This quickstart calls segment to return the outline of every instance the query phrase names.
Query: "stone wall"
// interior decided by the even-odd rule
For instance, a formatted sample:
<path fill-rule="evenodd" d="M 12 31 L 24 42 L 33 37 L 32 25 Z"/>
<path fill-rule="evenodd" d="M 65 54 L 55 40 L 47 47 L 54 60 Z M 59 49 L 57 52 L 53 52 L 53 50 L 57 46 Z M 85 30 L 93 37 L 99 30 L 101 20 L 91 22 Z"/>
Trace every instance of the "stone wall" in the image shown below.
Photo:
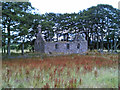
<path fill-rule="evenodd" d="M 45 53 L 49 54 L 52 53 L 64 53 L 68 54 L 75 53 L 82 53 L 87 51 L 88 47 L 87 41 L 81 36 L 78 34 L 73 42 L 60 41 L 56 42 L 51 42 L 53 41 L 49 42 L 46 42 L 42 35 L 41 31 L 41 27 L 39 25 L 38 30 L 37 39 L 35 41 L 35 46 L 34 44 L 35 48 L 34 46 L 36 52 Z"/>
<path fill-rule="evenodd" d="M 75 41 L 73 42 L 46 42 L 45 45 L 45 53 L 49 54 L 50 53 L 69 53 L 67 54 L 76 53 L 82 53 L 87 51 L 87 42 L 85 41 L 78 41 L 80 42 Z"/>
<path fill-rule="evenodd" d="M 45 49 L 44 50 L 45 46 L 45 41 L 44 41 L 42 36 L 40 35 L 39 35 L 36 40 L 35 43 L 35 47 L 34 47 L 36 52 L 44 53 Z"/>
<path fill-rule="evenodd" d="M 36 52 L 45 53 L 49 54 L 52 53 L 69 53 L 67 54 L 76 53 L 82 53 L 87 51 L 88 47 L 87 41 L 81 36 L 82 35 L 77 34 L 74 41 L 72 42 L 58 41 L 60 42 L 46 42 L 44 38 L 42 36 L 41 29 L 41 25 L 38 25 L 38 30 L 37 39 L 35 41 L 35 46 L 34 44 L 35 48 L 34 46 Z"/>

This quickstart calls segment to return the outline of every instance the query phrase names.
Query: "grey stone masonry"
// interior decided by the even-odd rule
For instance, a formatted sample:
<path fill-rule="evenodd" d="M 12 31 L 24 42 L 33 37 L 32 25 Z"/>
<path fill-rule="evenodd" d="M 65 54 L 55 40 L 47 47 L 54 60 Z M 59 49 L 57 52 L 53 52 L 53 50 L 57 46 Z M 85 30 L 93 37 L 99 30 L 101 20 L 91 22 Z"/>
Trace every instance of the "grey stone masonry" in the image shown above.
<path fill-rule="evenodd" d="M 74 40 L 73 42 L 61 41 L 56 42 L 52 41 L 50 42 L 46 42 L 41 33 L 41 27 L 39 24 L 38 28 L 38 32 L 39 30 L 35 43 L 34 47 L 35 45 L 35 51 L 37 52 L 49 54 L 54 53 L 63 53 L 67 54 L 78 53 L 83 53 L 87 51 L 88 47 L 87 41 L 81 36 L 78 34 Z"/>

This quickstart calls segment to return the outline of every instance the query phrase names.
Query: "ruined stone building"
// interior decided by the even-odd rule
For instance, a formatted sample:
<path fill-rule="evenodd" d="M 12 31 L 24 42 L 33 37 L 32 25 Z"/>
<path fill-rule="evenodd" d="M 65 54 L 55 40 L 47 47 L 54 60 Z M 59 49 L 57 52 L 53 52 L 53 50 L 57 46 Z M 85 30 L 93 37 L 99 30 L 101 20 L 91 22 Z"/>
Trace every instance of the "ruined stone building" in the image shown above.
<path fill-rule="evenodd" d="M 60 41 L 56 42 L 52 41 L 54 42 L 50 41 L 50 42 L 45 41 L 45 40 L 42 35 L 41 31 L 41 27 L 39 24 L 38 28 L 38 32 L 39 31 L 37 35 L 37 37 L 35 43 L 35 51 L 37 52 L 49 54 L 52 53 L 63 53 L 67 54 L 78 53 L 82 53 L 87 51 L 88 47 L 87 41 L 82 37 L 83 36 L 77 35 L 77 36 L 73 42 L 67 41 L 69 42 L 65 41 Z"/>

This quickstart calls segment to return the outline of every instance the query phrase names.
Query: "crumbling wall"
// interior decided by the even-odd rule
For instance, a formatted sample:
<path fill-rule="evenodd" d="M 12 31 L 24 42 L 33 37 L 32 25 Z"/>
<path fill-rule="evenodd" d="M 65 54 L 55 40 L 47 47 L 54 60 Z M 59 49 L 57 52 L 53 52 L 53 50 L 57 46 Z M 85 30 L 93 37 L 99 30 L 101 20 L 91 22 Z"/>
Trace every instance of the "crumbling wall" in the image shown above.
<path fill-rule="evenodd" d="M 79 41 L 80 42 L 75 41 L 73 42 L 46 42 L 45 45 L 45 53 L 49 54 L 52 53 L 69 53 L 67 54 L 76 53 L 82 53 L 87 51 L 87 43 L 85 40 L 84 42 L 82 41 L 83 42 Z M 57 44 L 57 49 L 56 47 Z M 68 47 L 69 45 L 69 49 Z"/>
<path fill-rule="evenodd" d="M 45 46 L 45 41 L 44 41 L 42 36 L 40 35 L 39 35 L 36 40 L 35 43 L 35 51 L 37 52 L 44 53 L 45 51 L 44 52 L 45 48 L 44 50 Z"/>
<path fill-rule="evenodd" d="M 50 54 L 51 53 L 69 53 L 67 54 L 76 53 L 82 53 L 87 51 L 88 47 L 87 41 L 80 35 L 78 34 L 73 42 L 60 41 L 58 42 L 46 42 L 44 38 L 43 39 L 41 31 L 41 27 L 42 26 L 38 25 L 38 31 L 37 38 L 35 42 L 35 51 L 37 52 Z"/>

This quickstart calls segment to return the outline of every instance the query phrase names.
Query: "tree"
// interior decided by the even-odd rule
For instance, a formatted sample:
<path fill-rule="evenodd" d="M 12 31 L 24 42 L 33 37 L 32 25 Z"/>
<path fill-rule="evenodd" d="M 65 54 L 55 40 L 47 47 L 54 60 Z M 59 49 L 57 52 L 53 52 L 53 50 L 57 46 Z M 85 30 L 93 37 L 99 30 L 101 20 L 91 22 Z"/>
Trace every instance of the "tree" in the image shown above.
<path fill-rule="evenodd" d="M 29 13 L 32 9 L 34 9 L 31 5 L 31 3 L 27 2 L 22 3 L 24 2 L 11 2 L 13 3 L 9 2 L 5 2 L 7 3 L 3 3 L 2 9 L 3 11 L 2 15 L 3 15 L 2 19 L 3 17 L 3 26 L 4 24 L 5 28 L 3 28 L 7 30 L 7 39 L 8 37 L 7 44 L 7 54 L 10 55 L 10 51 L 11 39 L 17 37 L 13 35 L 15 34 L 13 34 L 11 36 L 11 32 L 14 31 L 14 33 L 17 31 L 17 26 L 24 23 L 19 22 L 21 21 L 20 19 L 24 17 L 25 17 L 25 13 Z M 24 22 L 26 21 L 24 20 L 22 21 Z M 20 27 L 22 27 L 21 25 Z"/>
<path fill-rule="evenodd" d="M 100 40 L 101 44 L 100 47 L 101 45 L 101 51 L 103 51 L 105 38 L 106 35 L 111 33 L 111 31 L 110 33 L 111 29 L 117 29 L 116 25 L 117 26 L 118 24 L 114 21 L 118 20 L 116 18 L 117 15 L 115 14 L 117 13 L 116 9 L 111 6 L 111 5 L 100 4 L 96 6 L 93 6 L 87 9 L 88 10 L 82 10 L 84 11 L 80 12 L 81 17 L 83 18 L 82 23 L 84 27 L 84 30 L 86 30 L 85 34 L 86 34 L 87 37 L 86 37 L 88 41 L 88 45 L 89 47 L 90 45 L 89 41 L 90 43 L 92 39 L 93 40 L 96 40 L 92 38 L 96 36 L 97 37 L 97 50 L 99 46 L 98 45 L 99 45 L 98 41 Z M 109 43 L 109 39 L 107 39 L 108 41 Z M 108 46 L 108 51 L 109 49 L 109 48 Z M 109 44 L 107 45 L 109 46 Z"/>

